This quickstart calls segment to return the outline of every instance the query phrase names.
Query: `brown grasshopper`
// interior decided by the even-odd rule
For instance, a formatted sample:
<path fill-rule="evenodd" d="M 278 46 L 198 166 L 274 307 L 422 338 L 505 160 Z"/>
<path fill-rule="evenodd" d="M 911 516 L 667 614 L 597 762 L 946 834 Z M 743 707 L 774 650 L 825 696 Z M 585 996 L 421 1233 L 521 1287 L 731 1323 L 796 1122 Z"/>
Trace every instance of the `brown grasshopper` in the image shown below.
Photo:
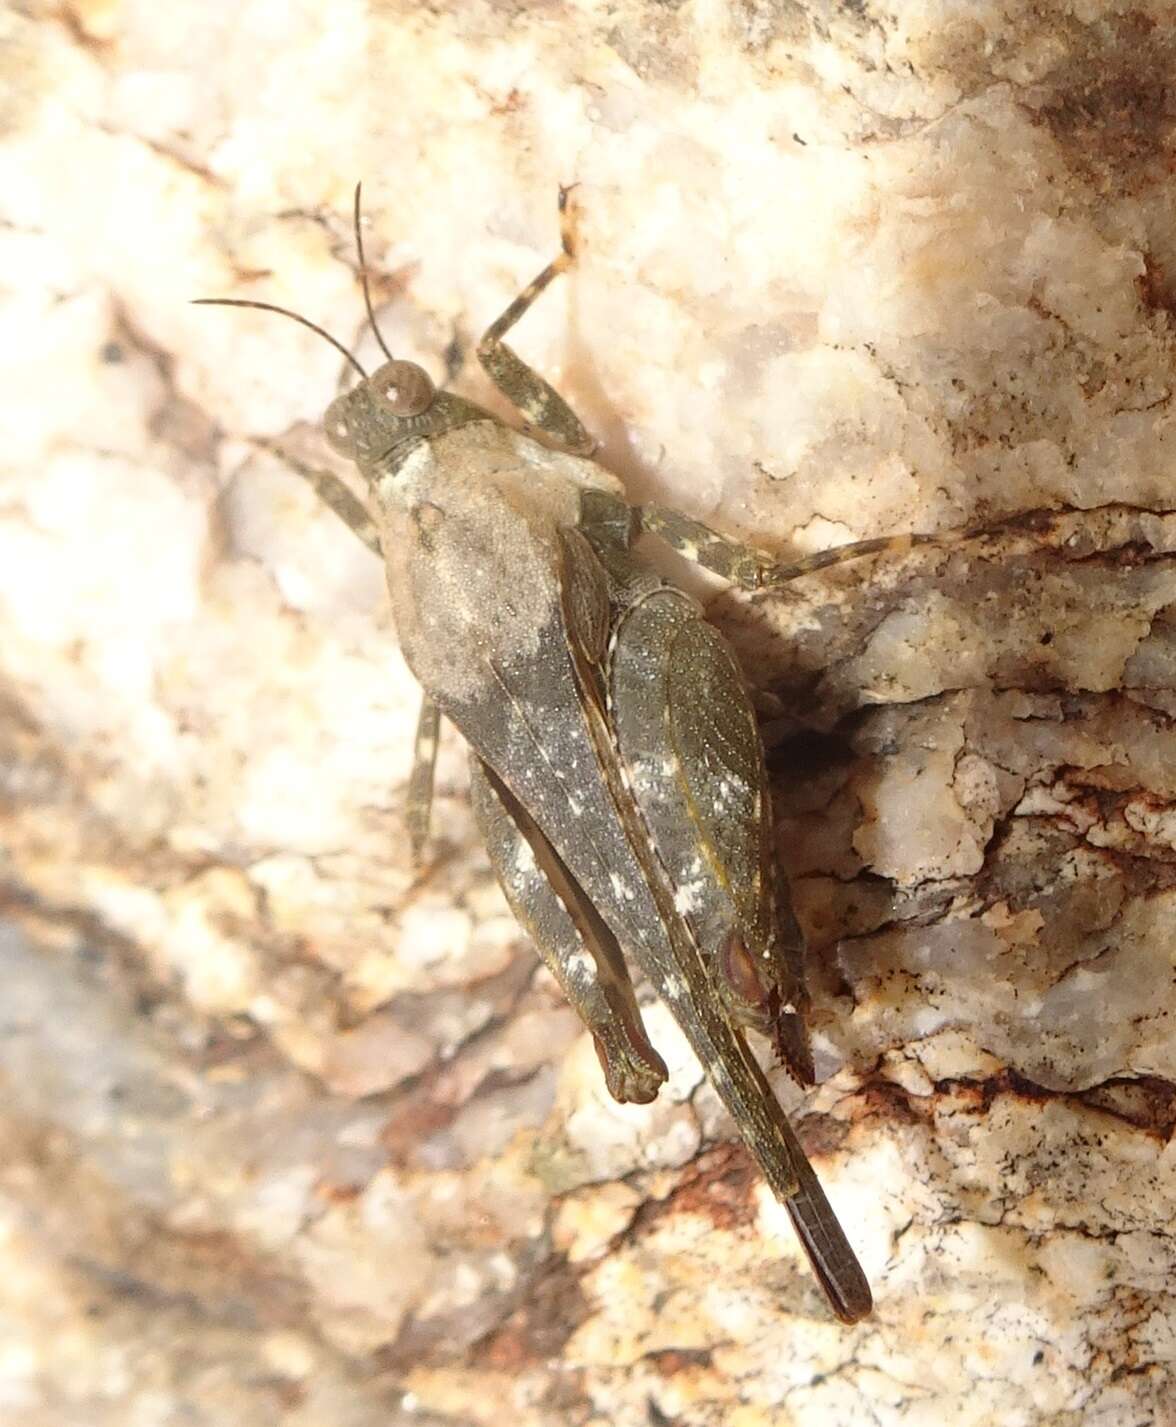
<path fill-rule="evenodd" d="M 275 310 L 311 327 L 343 352 L 362 380 L 330 404 L 323 421 L 330 446 L 354 463 L 366 487 L 370 511 L 332 474 L 292 463 L 383 562 L 404 656 L 424 690 L 409 792 L 408 831 L 418 851 L 427 827 L 440 712 L 458 728 L 469 745 L 473 802 L 494 869 L 518 918 L 593 1037 L 610 1093 L 619 1101 L 648 1103 L 666 1078 L 666 1066 L 647 1038 L 624 953 L 628 953 L 668 1004 L 775 1195 L 783 1202 L 834 1312 L 847 1323 L 863 1318 L 873 1306 L 868 1281 L 744 1035 L 745 1026 L 768 1032 L 799 1078 L 813 1079 L 804 1026 L 803 942 L 771 854 L 771 818 L 762 744 L 749 695 L 732 652 L 693 599 L 654 574 L 634 544 L 647 531 L 738 586 L 754 590 L 847 558 L 926 537 L 864 541 L 787 566 L 662 506 L 630 506 L 620 480 L 590 458 L 594 443 L 565 401 L 501 340 L 575 254 L 564 189 L 560 193 L 562 251 L 487 330 L 476 350 L 486 373 L 526 420 L 525 434 L 459 395 L 437 390 L 419 365 L 393 357 L 376 328 L 363 257 L 357 187 L 354 227 L 368 315 L 388 361 L 370 376 L 341 344 L 303 317 L 265 303 L 220 299 L 202 301 Z"/>

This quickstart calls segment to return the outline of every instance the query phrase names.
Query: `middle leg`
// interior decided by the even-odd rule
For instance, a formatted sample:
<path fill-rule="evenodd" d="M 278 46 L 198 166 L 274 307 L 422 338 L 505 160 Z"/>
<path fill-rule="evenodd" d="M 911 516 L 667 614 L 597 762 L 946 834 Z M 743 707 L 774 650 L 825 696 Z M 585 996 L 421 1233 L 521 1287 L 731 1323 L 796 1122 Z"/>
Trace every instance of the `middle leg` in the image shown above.
<path fill-rule="evenodd" d="M 640 529 L 658 537 L 680 554 L 741 588 L 751 591 L 777 587 L 799 577 L 833 565 L 881 552 L 901 554 L 916 546 L 942 543 L 948 536 L 914 533 L 874 538 L 850 543 L 812 554 L 790 563 L 782 563 L 766 552 L 721 534 L 703 523 L 669 507 L 653 504 L 639 507 Z"/>
<path fill-rule="evenodd" d="M 427 838 L 432 804 L 436 753 L 439 734 L 440 710 L 427 696 L 423 694 L 414 741 L 414 757 L 407 788 L 406 817 L 411 854 L 414 865 L 420 863 Z M 375 526 L 363 504 L 340 478 L 331 472 L 302 462 L 274 442 L 259 443 L 308 483 L 319 497 L 348 527 L 369 550 L 382 560 L 383 554 Z"/>

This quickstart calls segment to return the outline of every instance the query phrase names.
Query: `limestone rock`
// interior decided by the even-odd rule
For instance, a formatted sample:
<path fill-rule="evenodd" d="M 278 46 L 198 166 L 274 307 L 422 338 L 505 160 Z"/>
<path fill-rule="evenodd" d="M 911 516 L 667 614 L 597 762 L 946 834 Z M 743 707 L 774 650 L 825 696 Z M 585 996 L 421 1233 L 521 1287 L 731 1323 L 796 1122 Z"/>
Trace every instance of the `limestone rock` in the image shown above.
<path fill-rule="evenodd" d="M 1173 1423 L 1176 638 L 1172 164 L 1176 47 L 1166 4 L 842 4 L 783 0 L 497 3 L 29 0 L 0 14 L 0 319 L 5 437 L 0 478 L 0 1242 L 0 1417 L 12 1427 L 108 1427 L 169 1422 L 322 1427 L 597 1424 Z M 608 1102 L 587 1042 L 505 909 L 472 829 L 457 738 L 444 739 L 430 865 L 411 868 L 401 810 L 417 696 L 396 648 L 378 566 L 269 449 L 324 459 L 313 429 L 344 372 L 328 344 L 279 317 L 188 306 L 192 296 L 256 298 L 292 306 L 370 359 L 348 210 L 362 177 L 381 329 L 395 350 L 490 401 L 471 352 L 479 334 L 555 250 L 557 183 L 579 182 L 580 259 L 519 328 L 517 345 L 575 404 L 635 497 L 675 505 L 791 560 L 833 544 L 918 529 L 943 540 L 816 573 L 752 599 L 716 591 L 714 609 L 760 692 L 772 748 L 782 859 L 811 942 L 818 1088 L 780 1087 L 876 1287 L 876 1315 L 852 1331 L 830 1321 L 784 1222 L 668 1023 L 654 1019 L 674 1083 L 655 1106 L 621 1111 Z"/>

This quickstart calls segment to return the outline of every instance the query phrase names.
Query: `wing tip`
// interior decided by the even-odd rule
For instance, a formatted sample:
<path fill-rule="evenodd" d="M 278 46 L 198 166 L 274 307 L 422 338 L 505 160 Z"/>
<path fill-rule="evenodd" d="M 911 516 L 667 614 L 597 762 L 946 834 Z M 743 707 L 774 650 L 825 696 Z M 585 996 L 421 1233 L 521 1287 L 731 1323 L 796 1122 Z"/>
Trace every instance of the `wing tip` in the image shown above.
<path fill-rule="evenodd" d="M 785 1202 L 795 1231 L 832 1310 L 841 1322 L 851 1326 L 867 1317 L 873 1310 L 873 1296 L 866 1276 L 812 1169 L 806 1163 L 800 1171 L 798 1191 Z"/>

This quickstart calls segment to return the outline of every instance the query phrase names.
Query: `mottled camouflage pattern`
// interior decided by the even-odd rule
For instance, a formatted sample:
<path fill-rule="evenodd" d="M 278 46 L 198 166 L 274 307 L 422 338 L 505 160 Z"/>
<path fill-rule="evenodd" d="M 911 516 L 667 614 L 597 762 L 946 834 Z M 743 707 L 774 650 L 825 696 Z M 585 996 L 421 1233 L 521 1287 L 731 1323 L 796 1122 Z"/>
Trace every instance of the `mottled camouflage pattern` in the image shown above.
<path fill-rule="evenodd" d="M 840 557 L 836 553 L 787 568 L 671 510 L 629 507 L 618 479 L 586 457 L 593 443 L 569 406 L 500 339 L 573 257 L 571 229 L 563 222 L 563 251 L 488 330 L 477 351 L 485 369 L 537 435 L 516 432 L 471 402 L 433 389 L 421 369 L 393 359 L 331 404 L 324 426 L 332 446 L 353 461 L 367 488 L 370 512 L 331 474 L 299 468 L 336 512 L 383 555 L 402 648 L 424 691 L 409 809 L 410 839 L 418 850 L 427 824 L 439 712 L 452 720 L 471 748 L 473 806 L 507 898 L 594 1038 L 610 1092 L 619 1100 L 649 1101 L 666 1077 L 666 1067 L 647 1038 L 625 958 L 629 955 L 670 1008 L 775 1194 L 784 1202 L 834 1311 L 849 1323 L 870 1312 L 872 1298 L 862 1270 L 744 1036 L 745 1026 L 776 1033 L 789 1020 L 792 1068 L 812 1076 L 801 1023 L 804 1001 L 800 938 L 770 851 L 771 821 L 763 752 L 751 704 L 733 655 L 693 600 L 652 574 L 633 545 L 644 530 L 745 587 L 758 588 Z M 865 542 L 848 554 L 877 550 L 881 542 Z"/>

